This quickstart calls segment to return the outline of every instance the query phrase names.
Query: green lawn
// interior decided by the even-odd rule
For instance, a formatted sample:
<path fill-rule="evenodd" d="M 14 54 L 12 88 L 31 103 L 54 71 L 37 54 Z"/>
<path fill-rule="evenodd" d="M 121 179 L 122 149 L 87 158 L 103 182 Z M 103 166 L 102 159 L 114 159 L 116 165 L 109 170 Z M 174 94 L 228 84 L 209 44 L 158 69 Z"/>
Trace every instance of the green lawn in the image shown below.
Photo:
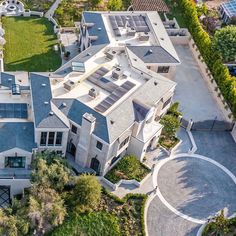
<path fill-rule="evenodd" d="M 51 236 L 61 236 L 65 235 L 76 236 L 82 235 L 93 236 L 108 236 L 112 235 L 113 236 L 117 236 L 121 235 L 119 229 L 118 218 L 111 214 L 103 212 L 96 212 L 98 213 L 93 213 L 81 215 L 72 218 L 61 226 L 54 230 L 54 231 L 48 234 Z"/>
<path fill-rule="evenodd" d="M 3 27 L 6 32 L 5 37 L 6 41 L 6 45 L 4 47 L 4 55 L 5 71 L 29 71 L 39 72 L 50 71 L 54 71 L 61 65 L 61 61 L 60 54 L 54 51 L 53 47 L 57 42 L 56 36 L 53 31 L 53 27 L 51 23 L 45 18 L 31 17 L 3 17 L 2 19 Z"/>

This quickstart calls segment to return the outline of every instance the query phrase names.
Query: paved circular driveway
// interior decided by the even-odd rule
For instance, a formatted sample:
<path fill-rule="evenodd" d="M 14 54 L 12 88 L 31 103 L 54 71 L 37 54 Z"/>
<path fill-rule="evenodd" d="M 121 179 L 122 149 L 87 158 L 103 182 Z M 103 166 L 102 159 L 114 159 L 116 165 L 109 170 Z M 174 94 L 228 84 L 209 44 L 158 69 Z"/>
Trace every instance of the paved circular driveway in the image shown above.
<path fill-rule="evenodd" d="M 166 201 L 175 209 L 183 214 L 193 218 L 204 220 L 224 208 L 227 208 L 229 216 L 236 211 L 236 203 L 235 199 L 236 193 L 236 187 L 235 183 L 229 175 L 219 167 L 208 161 L 199 158 L 183 156 L 175 159 L 171 159 L 160 167 L 157 177 L 157 181 L 160 192 Z"/>

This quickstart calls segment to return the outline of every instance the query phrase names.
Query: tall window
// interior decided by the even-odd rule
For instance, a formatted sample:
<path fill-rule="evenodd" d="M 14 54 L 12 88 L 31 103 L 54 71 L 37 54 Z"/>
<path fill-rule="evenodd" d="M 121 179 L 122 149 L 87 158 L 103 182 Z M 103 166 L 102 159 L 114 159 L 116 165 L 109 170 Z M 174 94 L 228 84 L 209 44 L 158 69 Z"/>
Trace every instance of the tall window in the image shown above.
<path fill-rule="evenodd" d="M 62 132 L 57 132 L 56 139 L 56 146 L 61 146 L 62 142 L 62 138 L 63 134 Z"/>
<path fill-rule="evenodd" d="M 159 66 L 158 69 L 158 71 L 156 72 L 161 73 L 168 73 L 169 71 L 169 66 Z"/>
<path fill-rule="evenodd" d="M 48 145 L 49 146 L 53 146 L 54 144 L 54 142 L 55 132 L 49 132 Z"/>
<path fill-rule="evenodd" d="M 126 138 L 126 139 L 121 142 L 119 146 L 119 150 L 126 145 L 129 141 L 129 137 Z"/>
<path fill-rule="evenodd" d="M 75 134 L 77 134 L 77 127 L 72 124 L 71 129 L 71 131 Z"/>
<path fill-rule="evenodd" d="M 100 150 L 102 150 L 103 144 L 101 142 L 97 141 L 96 147 Z"/>
<path fill-rule="evenodd" d="M 169 105 L 172 99 L 172 97 L 169 98 L 169 99 L 164 102 L 162 109 L 163 109 L 168 105 Z"/>
<path fill-rule="evenodd" d="M 40 146 L 46 146 L 47 138 L 47 132 L 41 132 Z"/>

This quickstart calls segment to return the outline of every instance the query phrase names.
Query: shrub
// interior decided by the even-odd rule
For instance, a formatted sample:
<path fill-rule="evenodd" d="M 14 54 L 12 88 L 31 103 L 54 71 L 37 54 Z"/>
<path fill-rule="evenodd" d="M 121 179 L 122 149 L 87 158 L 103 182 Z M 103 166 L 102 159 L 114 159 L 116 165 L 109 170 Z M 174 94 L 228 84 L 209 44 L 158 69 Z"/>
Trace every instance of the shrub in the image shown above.
<path fill-rule="evenodd" d="M 121 159 L 114 168 L 111 169 L 105 176 L 107 179 L 114 183 L 117 183 L 119 180 L 124 179 L 136 179 L 137 181 L 141 181 L 149 172 L 150 170 L 145 166 L 134 156 L 130 155 L 131 156 L 126 156 Z"/>
<path fill-rule="evenodd" d="M 99 204 L 101 196 L 101 186 L 96 177 L 97 176 L 87 175 L 82 175 L 77 178 L 75 185 L 74 191 L 73 193 L 74 203 L 78 211 L 88 211 L 95 207 Z"/>

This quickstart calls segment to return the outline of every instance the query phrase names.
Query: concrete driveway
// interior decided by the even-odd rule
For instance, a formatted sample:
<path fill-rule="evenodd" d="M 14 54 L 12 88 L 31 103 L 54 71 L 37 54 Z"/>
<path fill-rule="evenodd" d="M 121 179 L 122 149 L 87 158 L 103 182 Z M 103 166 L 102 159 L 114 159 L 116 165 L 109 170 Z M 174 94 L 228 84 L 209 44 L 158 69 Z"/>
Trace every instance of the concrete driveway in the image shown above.
<path fill-rule="evenodd" d="M 161 162 L 157 177 L 157 183 L 158 189 L 157 194 L 149 206 L 147 218 L 148 230 L 150 236 L 154 236 L 158 235 L 163 236 L 170 236 L 174 235 L 181 236 L 195 236 L 202 223 L 204 223 L 208 218 L 213 216 L 222 209 L 226 209 L 228 216 L 233 214 L 236 210 L 236 204 L 235 200 L 236 190 L 236 178 L 231 176 L 231 173 L 222 166 L 208 158 L 197 154 L 190 155 L 186 154 L 180 154 L 164 160 L 162 165 Z"/>
<path fill-rule="evenodd" d="M 175 78 L 173 80 L 177 82 L 177 86 L 175 91 L 174 100 L 180 102 L 180 109 L 183 114 L 184 118 L 188 119 L 192 119 L 197 122 L 197 121 L 212 120 L 217 116 L 217 120 L 224 120 L 223 115 L 216 102 L 212 96 L 210 91 L 208 88 L 206 83 L 202 77 L 196 62 L 193 57 L 189 48 L 186 46 L 177 45 L 175 48 L 179 56 L 181 61 L 181 65 L 177 66 Z"/>

